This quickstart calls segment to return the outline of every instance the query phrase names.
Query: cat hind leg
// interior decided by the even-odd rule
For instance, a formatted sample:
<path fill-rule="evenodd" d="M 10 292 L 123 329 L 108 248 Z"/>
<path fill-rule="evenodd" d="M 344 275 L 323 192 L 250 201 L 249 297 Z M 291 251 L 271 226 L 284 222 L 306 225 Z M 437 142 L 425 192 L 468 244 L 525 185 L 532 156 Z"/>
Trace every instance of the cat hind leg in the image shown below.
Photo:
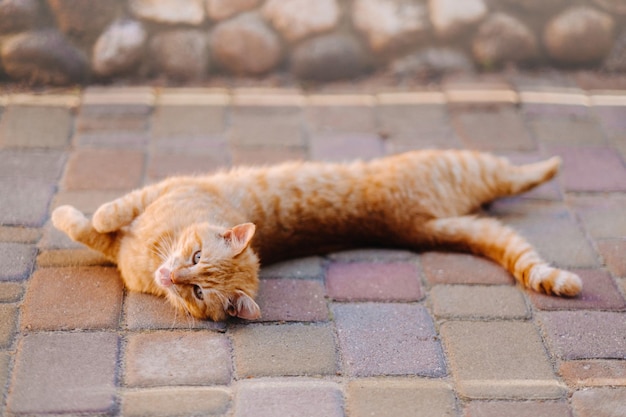
<path fill-rule="evenodd" d="M 561 296 L 576 296 L 582 289 L 582 281 L 576 274 L 550 266 L 520 234 L 494 219 L 484 218 L 478 218 L 473 216 L 456 217 L 431 220 L 425 223 L 426 232 L 431 242 L 437 245 L 442 245 L 471 252 L 491 259 L 506 269 L 523 285 L 536 291 Z"/>

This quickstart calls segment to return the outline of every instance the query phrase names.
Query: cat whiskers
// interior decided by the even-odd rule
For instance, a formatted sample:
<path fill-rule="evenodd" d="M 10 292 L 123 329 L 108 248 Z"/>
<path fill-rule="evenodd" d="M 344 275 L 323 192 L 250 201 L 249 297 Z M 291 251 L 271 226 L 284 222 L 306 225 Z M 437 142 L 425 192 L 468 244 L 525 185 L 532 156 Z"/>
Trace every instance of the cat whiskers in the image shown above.
<path fill-rule="evenodd" d="M 182 297 L 179 292 L 175 285 L 169 286 L 168 297 L 167 297 L 175 306 L 176 311 L 174 321 L 176 321 L 179 310 L 182 310 L 185 314 L 187 321 L 190 324 L 189 327 L 190 330 L 195 324 L 195 318 L 186 305 L 182 300 Z"/>

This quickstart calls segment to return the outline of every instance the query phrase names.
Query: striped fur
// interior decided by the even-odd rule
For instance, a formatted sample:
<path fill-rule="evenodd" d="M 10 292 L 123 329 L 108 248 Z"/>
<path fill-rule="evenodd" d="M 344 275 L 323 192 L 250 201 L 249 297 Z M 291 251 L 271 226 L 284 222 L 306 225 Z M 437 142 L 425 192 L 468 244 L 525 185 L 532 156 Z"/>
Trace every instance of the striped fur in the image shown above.
<path fill-rule="evenodd" d="M 354 246 L 381 245 L 419 249 L 439 247 L 468 251 L 491 259 L 504 267 L 525 287 L 551 294 L 573 296 L 581 291 L 581 281 L 575 274 L 550 267 L 523 237 L 494 219 L 471 216 L 481 205 L 499 197 L 522 193 L 552 178 L 558 171 L 560 160 L 556 158 L 528 165 L 514 166 L 505 159 L 488 154 L 469 151 L 433 151 L 407 153 L 371 161 L 340 164 L 297 162 L 262 168 L 243 167 L 205 177 L 175 177 L 130 193 L 99 208 L 90 221 L 72 207 L 64 206 L 55 209 L 52 218 L 54 225 L 74 239 L 101 252 L 117 264 L 128 289 L 166 296 L 176 305 L 196 317 L 221 320 L 230 315 L 253 319 L 261 314 L 254 300 L 258 286 L 259 259 L 265 263 L 291 257 Z M 196 253 L 200 262 L 194 264 Z"/>

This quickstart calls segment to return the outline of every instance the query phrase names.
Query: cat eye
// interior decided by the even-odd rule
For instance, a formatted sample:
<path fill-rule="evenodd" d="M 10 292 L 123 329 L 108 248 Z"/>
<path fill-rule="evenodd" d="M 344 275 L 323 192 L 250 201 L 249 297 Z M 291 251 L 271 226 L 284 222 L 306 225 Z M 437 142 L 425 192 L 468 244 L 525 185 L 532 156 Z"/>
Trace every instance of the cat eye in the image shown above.
<path fill-rule="evenodd" d="M 194 296 L 200 300 L 203 300 L 203 292 L 201 287 L 197 285 L 195 285 L 194 284 L 193 289 Z"/>
<path fill-rule="evenodd" d="M 201 251 L 198 251 L 193 254 L 192 261 L 194 265 L 198 263 L 200 263 L 199 262 L 201 258 Z"/>

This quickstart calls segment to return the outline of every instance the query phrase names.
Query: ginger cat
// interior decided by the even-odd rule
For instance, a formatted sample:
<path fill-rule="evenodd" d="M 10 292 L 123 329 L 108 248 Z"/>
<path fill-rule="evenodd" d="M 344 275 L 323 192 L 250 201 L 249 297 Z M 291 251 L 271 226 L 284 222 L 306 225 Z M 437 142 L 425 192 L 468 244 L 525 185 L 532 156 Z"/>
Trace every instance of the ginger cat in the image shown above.
<path fill-rule="evenodd" d="M 474 217 L 471 212 L 495 198 L 521 193 L 552 178 L 558 171 L 561 160 L 557 157 L 541 162 L 522 166 L 513 166 L 505 159 L 488 154 L 469 151 L 413 151 L 372 161 L 341 164 L 297 162 L 262 168 L 238 168 L 208 176 L 171 178 L 132 192 L 99 208 L 91 221 L 72 206 L 59 206 L 52 214 L 53 224 L 72 238 L 100 252 L 117 264 L 128 289 L 167 297 L 174 305 L 196 317 L 222 321 L 230 315 L 252 320 L 260 317 L 260 310 L 254 299 L 258 286 L 259 259 L 265 262 L 353 246 L 380 245 L 418 249 L 441 247 L 467 251 L 486 257 L 505 267 L 523 286 L 550 294 L 572 296 L 581 292 L 582 284 L 578 275 L 549 266 L 522 236 L 494 219 Z"/>

